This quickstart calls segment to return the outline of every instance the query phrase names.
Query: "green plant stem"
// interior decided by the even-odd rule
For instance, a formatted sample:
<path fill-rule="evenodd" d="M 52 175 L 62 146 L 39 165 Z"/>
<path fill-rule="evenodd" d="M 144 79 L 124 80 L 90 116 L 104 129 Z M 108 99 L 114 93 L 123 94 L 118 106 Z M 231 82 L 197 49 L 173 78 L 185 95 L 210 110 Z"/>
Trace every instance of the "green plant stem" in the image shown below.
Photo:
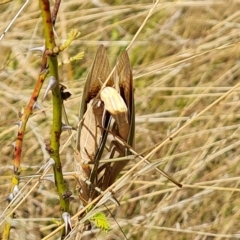
<path fill-rule="evenodd" d="M 48 60 L 49 74 L 56 79 L 57 83 L 56 87 L 52 90 L 53 112 L 53 120 L 51 136 L 51 156 L 54 160 L 55 164 L 53 168 L 54 173 L 55 183 L 58 193 L 60 202 L 60 206 L 61 212 L 69 212 L 69 198 L 64 198 L 64 194 L 67 190 L 66 184 L 65 184 L 63 176 L 60 158 L 59 154 L 60 140 L 61 131 L 62 123 L 62 100 L 59 86 L 58 65 L 57 56 L 53 54 L 48 54 Z M 44 28 L 45 40 L 46 52 L 50 52 L 56 47 L 55 42 L 51 17 L 49 1 L 47 0 L 40 0 L 39 3 L 42 14 L 43 24 Z M 65 229 L 62 232 L 62 239 L 65 235 Z"/>

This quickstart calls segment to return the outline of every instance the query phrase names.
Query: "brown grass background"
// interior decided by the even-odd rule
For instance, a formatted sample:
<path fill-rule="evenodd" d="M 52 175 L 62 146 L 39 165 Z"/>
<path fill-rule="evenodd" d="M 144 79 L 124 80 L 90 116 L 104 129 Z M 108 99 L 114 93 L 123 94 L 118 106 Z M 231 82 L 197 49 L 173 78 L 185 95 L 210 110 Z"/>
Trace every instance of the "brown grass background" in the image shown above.
<path fill-rule="evenodd" d="M 240 111 L 239 88 L 237 88 L 217 104 L 213 105 L 200 116 L 195 116 L 205 109 L 239 82 L 240 72 L 239 49 L 240 30 L 240 2 L 236 0 L 196 1 L 171 1 L 161 0 L 129 51 L 134 77 L 136 112 L 136 152 L 146 154 L 164 141 L 168 135 L 183 127 L 177 136 L 163 144 L 162 148 L 151 158 L 151 162 L 160 162 L 159 166 L 184 185 L 182 189 L 178 189 L 155 170 L 140 172 L 147 164 L 143 164 L 134 172 L 139 174 L 131 179 L 115 194 L 121 203 L 121 207 L 109 206 L 116 220 L 114 220 L 103 206 L 102 211 L 108 216 L 112 229 L 109 233 L 98 233 L 94 239 L 125 239 L 116 221 L 120 225 L 127 238 L 141 240 L 150 239 L 183 240 L 240 239 L 239 152 L 240 141 L 239 132 Z M 60 68 L 61 81 L 71 91 L 72 96 L 65 104 L 69 121 L 73 126 L 77 126 L 77 117 L 84 81 L 98 46 L 102 43 L 107 47 L 110 61 L 113 66 L 121 50 L 127 46 L 142 23 L 152 5 L 152 1 L 107 1 L 87 1 L 65 0 L 61 4 L 56 24 L 56 29 L 59 44 L 65 40 L 70 29 L 77 28 L 82 34 L 59 58 L 64 59 L 82 51 L 86 52 L 84 59 Z M 5 209 L 10 188 L 13 160 L 13 148 L 10 144 L 16 139 L 17 127 L 13 123 L 17 121 L 19 112 L 27 105 L 39 72 L 41 56 L 38 52 L 30 52 L 31 48 L 43 45 L 43 32 L 38 2 L 31 0 L 0 42 L 0 174 L 1 213 Z M 11 239 L 39 239 L 51 232 L 60 217 L 57 194 L 53 183 L 44 180 L 27 198 L 16 212 Z M 33 179 L 27 187 L 29 190 L 37 179 L 36 172 L 48 159 L 44 141 L 49 139 L 50 135 L 52 113 L 51 108 L 51 94 L 42 104 L 46 114 L 39 111 L 34 113 L 29 120 L 24 142 L 22 158 L 21 187 L 32 175 Z M 19 0 L 0 5 L 0 33 L 2 33 L 24 2 Z M 73 150 L 69 142 L 63 149 L 61 155 L 64 171 L 68 177 L 74 171 Z M 71 204 L 71 215 L 75 214 L 79 205 L 75 181 L 66 178 L 74 198 Z M 124 171 L 128 171 L 139 160 L 135 159 L 128 164 Z M 69 135 L 65 132 L 62 136 L 62 144 L 66 143 Z M 194 118 L 193 123 L 185 125 Z M 40 97 L 41 102 L 44 89 Z"/>

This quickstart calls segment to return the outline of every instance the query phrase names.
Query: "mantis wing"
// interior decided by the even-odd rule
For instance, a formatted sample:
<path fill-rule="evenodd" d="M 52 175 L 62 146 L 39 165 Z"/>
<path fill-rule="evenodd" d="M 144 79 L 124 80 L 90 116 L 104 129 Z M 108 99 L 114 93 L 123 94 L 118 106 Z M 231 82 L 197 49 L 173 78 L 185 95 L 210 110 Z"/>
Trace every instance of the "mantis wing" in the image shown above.
<path fill-rule="evenodd" d="M 92 99 L 97 96 L 98 93 L 101 88 L 102 83 L 105 82 L 110 73 L 109 61 L 108 60 L 106 50 L 104 46 L 100 45 L 95 56 L 91 69 L 87 77 L 82 96 L 82 100 L 81 105 L 79 112 L 79 118 L 80 122 L 83 119 L 84 115 L 87 110 L 87 105 L 90 101 Z M 78 130 L 77 143 L 77 147 L 80 152 L 80 138 L 82 125 L 81 123 Z M 114 79 L 110 78 L 107 84 L 107 86 L 112 86 L 113 84 L 113 80 Z"/>
<path fill-rule="evenodd" d="M 128 123 L 118 123 L 116 121 L 113 127 L 113 131 L 125 141 L 126 141 L 129 146 L 134 147 L 135 120 L 134 96 L 134 92 L 132 74 L 131 66 L 127 51 L 125 49 L 119 57 L 119 62 L 117 66 L 117 72 L 119 76 L 119 84 L 120 94 L 125 102 L 128 110 Z M 124 160 L 126 161 L 115 162 L 112 167 L 110 179 L 109 184 L 110 186 L 114 182 L 117 176 L 130 160 Z M 120 157 L 129 155 L 130 153 L 125 147 L 117 143 L 116 148 L 118 149 Z"/>
<path fill-rule="evenodd" d="M 102 103 L 99 98 L 96 98 L 101 88 L 102 83 L 105 82 L 110 73 L 109 63 L 107 57 L 106 51 L 103 45 L 100 45 L 97 52 L 90 71 L 87 78 L 84 88 L 81 105 L 79 113 L 79 120 L 81 121 L 78 129 L 77 142 L 77 148 L 79 152 L 78 162 L 76 167 L 79 173 L 79 180 L 81 188 L 81 197 L 84 202 L 88 202 L 90 197 L 89 186 L 87 185 L 85 180 L 90 178 L 92 170 L 89 163 L 94 161 L 100 146 L 105 145 L 101 143 L 102 135 L 104 134 L 103 127 L 106 127 L 106 121 L 108 121 L 108 118 L 103 118 L 104 107 Z M 113 85 L 113 81 L 111 77 L 107 85 Z"/>

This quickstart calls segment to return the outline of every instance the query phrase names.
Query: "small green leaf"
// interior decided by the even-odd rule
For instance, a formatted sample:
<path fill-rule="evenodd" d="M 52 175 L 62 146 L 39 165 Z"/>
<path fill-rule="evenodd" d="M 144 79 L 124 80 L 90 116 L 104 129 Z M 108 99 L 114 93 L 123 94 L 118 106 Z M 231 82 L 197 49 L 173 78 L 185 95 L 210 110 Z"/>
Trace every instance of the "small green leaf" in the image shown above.
<path fill-rule="evenodd" d="M 58 66 L 62 66 L 64 64 L 68 64 L 74 61 L 82 59 L 84 56 L 84 52 L 81 52 L 76 55 L 65 60 L 61 62 L 58 62 Z"/>
<path fill-rule="evenodd" d="M 62 51 L 66 49 L 72 42 L 73 41 L 78 37 L 79 37 L 80 33 L 80 31 L 79 33 L 76 29 L 72 29 L 68 34 L 68 38 L 67 39 L 60 47 L 60 51 Z"/>
<path fill-rule="evenodd" d="M 102 213 L 96 213 L 91 219 L 90 217 L 90 221 L 94 223 L 97 227 L 106 232 L 108 232 L 110 229 L 110 224 L 107 219 L 105 215 Z"/>

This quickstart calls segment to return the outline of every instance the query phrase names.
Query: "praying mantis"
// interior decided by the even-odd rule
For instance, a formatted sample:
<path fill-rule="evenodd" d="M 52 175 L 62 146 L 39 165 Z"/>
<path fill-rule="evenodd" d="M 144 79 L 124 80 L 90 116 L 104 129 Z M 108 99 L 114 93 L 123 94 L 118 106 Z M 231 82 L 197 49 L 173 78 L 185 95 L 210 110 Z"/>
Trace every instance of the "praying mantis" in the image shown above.
<path fill-rule="evenodd" d="M 134 129 L 135 127 L 134 116 L 135 118 L 132 72 L 129 58 L 127 52 L 123 51 L 119 58 L 114 76 L 115 78 L 111 77 L 106 81 L 110 74 L 110 68 L 105 47 L 101 44 L 98 49 L 90 71 L 87 77 L 83 93 L 81 105 L 79 112 L 80 123 L 77 136 L 77 148 L 79 152 L 77 167 L 78 173 L 84 177 L 79 179 L 81 191 L 81 200 L 86 203 L 90 200 L 96 197 L 96 191 L 92 191 L 84 179 L 89 179 L 92 184 L 104 190 L 113 183 L 121 170 L 127 164 L 128 160 L 111 164 L 109 163 L 98 166 L 103 153 L 109 131 L 114 135 L 122 138 L 129 146 L 133 146 L 134 142 Z M 120 156 L 124 156 L 129 154 L 125 147 L 112 140 L 111 158 L 116 150 Z M 102 90 L 103 83 L 105 86 Z"/>
<path fill-rule="evenodd" d="M 131 65 L 127 51 L 125 49 L 119 56 L 113 76 L 110 73 L 109 63 L 105 47 L 101 44 L 98 49 L 89 73 L 87 77 L 82 97 L 81 106 L 79 112 L 79 117 L 80 123 L 78 128 L 77 141 L 77 148 L 79 153 L 76 166 L 79 174 L 80 192 L 80 198 L 85 205 L 96 197 L 99 193 L 92 188 L 86 181 L 87 178 L 92 185 L 103 191 L 113 184 L 119 174 L 129 161 L 129 159 L 101 164 L 99 162 L 102 156 L 107 141 L 108 135 L 112 135 L 109 158 L 112 159 L 117 152 L 118 157 L 126 157 L 132 154 L 129 148 L 134 148 L 135 116 L 133 80 Z M 178 186 L 182 185 L 176 181 L 162 170 L 158 169 L 163 175 Z M 121 139 L 123 144 L 116 140 Z"/>

